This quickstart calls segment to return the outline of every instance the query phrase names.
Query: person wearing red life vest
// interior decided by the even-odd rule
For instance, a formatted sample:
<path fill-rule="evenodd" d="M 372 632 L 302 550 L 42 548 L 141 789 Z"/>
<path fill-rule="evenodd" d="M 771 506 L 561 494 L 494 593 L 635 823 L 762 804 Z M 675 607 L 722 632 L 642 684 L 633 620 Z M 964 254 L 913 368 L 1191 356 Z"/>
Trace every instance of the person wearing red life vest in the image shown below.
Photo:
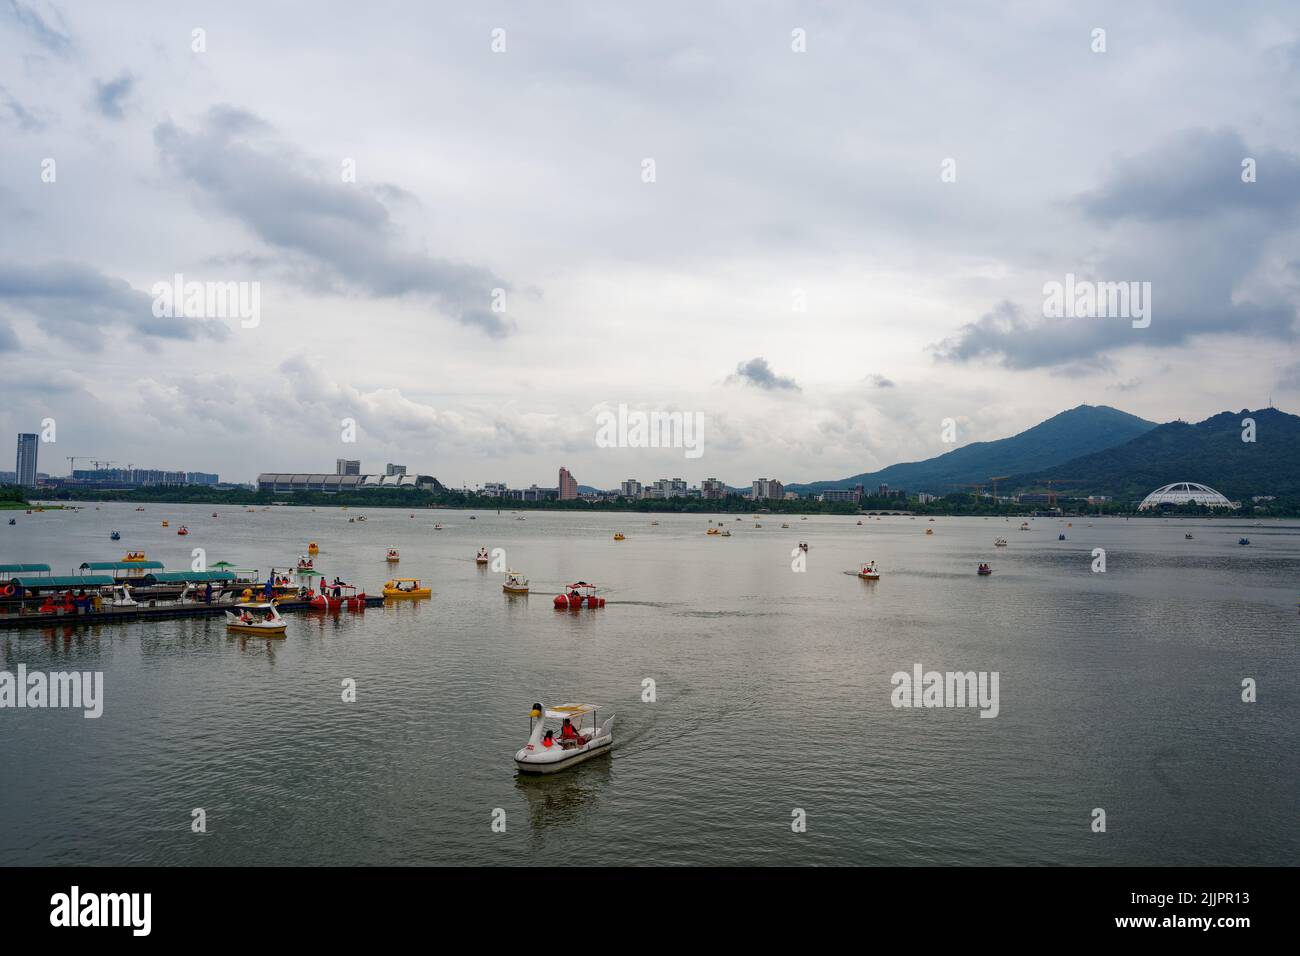
<path fill-rule="evenodd" d="M 542 742 L 543 746 L 548 749 L 554 746 L 553 731 L 547 730 L 544 735 Z"/>
<path fill-rule="evenodd" d="M 582 743 L 582 739 L 577 730 L 571 723 L 570 719 L 565 718 L 561 730 L 561 743 L 569 743 L 578 744 Z"/>

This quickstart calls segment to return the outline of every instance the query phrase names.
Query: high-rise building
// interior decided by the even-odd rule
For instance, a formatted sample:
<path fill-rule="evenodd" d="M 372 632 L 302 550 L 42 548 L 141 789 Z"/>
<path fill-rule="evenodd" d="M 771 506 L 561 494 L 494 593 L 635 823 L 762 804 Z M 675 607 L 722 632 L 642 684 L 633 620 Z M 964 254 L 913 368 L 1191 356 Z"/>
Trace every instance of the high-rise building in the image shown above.
<path fill-rule="evenodd" d="M 712 500 L 721 499 L 726 496 L 727 492 L 725 483 L 715 478 L 709 478 L 702 481 L 700 486 L 702 498 Z"/>
<path fill-rule="evenodd" d="M 752 488 L 752 499 L 757 500 L 782 499 L 785 493 L 783 483 L 775 479 L 761 478 L 753 481 Z"/>
<path fill-rule="evenodd" d="M 640 499 L 642 496 L 643 488 L 642 483 L 634 479 L 627 479 L 621 483 L 621 493 L 624 498 L 631 499 Z"/>
<path fill-rule="evenodd" d="M 558 495 L 559 500 L 571 500 L 576 499 L 578 495 L 577 488 L 577 482 L 566 467 L 561 466 L 559 470 Z"/>
<path fill-rule="evenodd" d="M 336 460 L 336 475 L 360 475 L 360 460 L 350 460 L 341 458 Z"/>
<path fill-rule="evenodd" d="M 31 433 L 19 433 L 17 437 L 17 458 L 16 463 L 17 485 L 35 488 L 37 477 L 37 452 L 40 435 Z"/>
<path fill-rule="evenodd" d="M 388 476 L 401 475 L 405 475 L 407 472 L 407 467 L 404 465 L 389 463 L 386 466 L 386 470 L 385 474 Z"/>
<path fill-rule="evenodd" d="M 508 491 L 506 483 L 502 482 L 485 482 L 481 492 L 484 496 L 501 498 L 506 496 Z"/>

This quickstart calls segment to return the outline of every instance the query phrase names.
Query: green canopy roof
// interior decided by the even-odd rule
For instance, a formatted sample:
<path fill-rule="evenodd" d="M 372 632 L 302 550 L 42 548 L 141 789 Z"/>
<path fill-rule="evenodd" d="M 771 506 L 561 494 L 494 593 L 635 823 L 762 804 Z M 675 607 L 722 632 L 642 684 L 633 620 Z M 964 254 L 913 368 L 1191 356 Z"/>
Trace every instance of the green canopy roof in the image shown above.
<path fill-rule="evenodd" d="M 133 562 L 85 562 L 80 565 L 81 571 L 110 571 L 144 569 L 162 570 L 165 565 L 159 561 L 135 561 Z"/>
<path fill-rule="evenodd" d="M 0 566 L 0 574 L 4 574 L 27 573 L 27 574 L 44 573 L 48 574 L 52 568 L 47 564 L 5 564 Z"/>
<path fill-rule="evenodd" d="M 175 582 L 205 582 L 214 581 L 218 582 L 234 580 L 236 575 L 227 571 L 210 571 L 188 571 L 158 572 L 147 575 L 142 578 L 142 582 L 170 583 Z"/>
<path fill-rule="evenodd" d="M 116 581 L 112 577 L 104 575 L 77 575 L 73 576 L 34 577 L 10 579 L 13 584 L 20 584 L 27 589 L 71 589 L 89 587 L 105 587 L 114 585 Z"/>

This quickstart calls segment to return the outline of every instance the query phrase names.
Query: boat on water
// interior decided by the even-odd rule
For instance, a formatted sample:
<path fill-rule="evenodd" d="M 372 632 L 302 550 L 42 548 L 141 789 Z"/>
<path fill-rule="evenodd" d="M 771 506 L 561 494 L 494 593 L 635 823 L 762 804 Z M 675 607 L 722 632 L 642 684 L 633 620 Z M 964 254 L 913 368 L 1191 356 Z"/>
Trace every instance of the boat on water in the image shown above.
<path fill-rule="evenodd" d="M 1058 533 L 1058 541 L 1062 541 L 1066 540 L 1066 536 L 1064 533 L 1060 533 L 1059 535 Z"/>
<path fill-rule="evenodd" d="M 517 521 L 523 521 L 527 519 L 523 516 L 518 516 L 514 519 Z"/>
<path fill-rule="evenodd" d="M 218 513 L 214 512 L 210 514 L 212 518 L 215 518 L 219 517 Z"/>
<path fill-rule="evenodd" d="M 431 588 L 423 587 L 419 579 L 409 578 L 397 578 L 384 583 L 383 594 L 385 598 L 427 598 L 431 596 Z"/>
<path fill-rule="evenodd" d="M 181 526 L 177 531 L 177 535 L 188 535 L 190 532 L 186 526 Z"/>
<path fill-rule="evenodd" d="M 856 522 L 857 526 L 862 526 L 863 522 L 860 520 Z"/>
<path fill-rule="evenodd" d="M 995 538 L 994 547 L 1007 547 L 1008 543 L 1006 539 L 1001 537 Z"/>
<path fill-rule="evenodd" d="M 596 593 L 596 587 L 584 581 L 580 581 L 566 586 L 563 592 L 555 596 L 553 604 L 556 609 L 569 610 L 578 610 L 585 604 L 589 609 L 604 608 L 606 602 L 604 598 L 598 597 Z"/>
<path fill-rule="evenodd" d="M 169 523 L 166 519 L 161 522 L 162 527 L 169 527 Z"/>
<path fill-rule="evenodd" d="M 443 526 L 440 522 L 435 524 L 434 529 L 435 530 L 443 530 Z"/>
<path fill-rule="evenodd" d="M 300 573 L 314 570 L 314 560 L 309 556 L 304 554 L 299 556 L 295 570 Z"/>
<path fill-rule="evenodd" d="M 706 535 L 714 536 L 722 533 L 719 528 L 715 527 L 711 527 L 706 530 Z"/>
<path fill-rule="evenodd" d="M 311 609 L 332 612 L 338 611 L 344 608 L 355 611 L 364 610 L 366 603 L 366 595 L 355 586 L 344 583 L 336 579 L 334 583 L 328 585 L 322 580 L 319 591 L 313 595 L 309 602 Z"/>
<path fill-rule="evenodd" d="M 308 544 L 307 553 L 310 555 L 314 555 L 318 554 L 320 549 L 316 542 L 313 541 Z"/>
<path fill-rule="evenodd" d="M 652 526 L 657 526 L 659 525 L 659 521 L 655 520 L 657 521 L 653 521 L 649 524 Z"/>
<path fill-rule="evenodd" d="M 928 528 L 924 531 L 926 535 L 933 535 L 934 532 L 933 529 Z"/>
<path fill-rule="evenodd" d="M 983 576 L 991 575 L 993 569 L 987 564 L 980 564 L 977 570 L 977 574 Z"/>
<path fill-rule="evenodd" d="M 1019 530 L 1024 531 L 1030 531 L 1030 526 L 1028 522 L 1022 522 L 1020 526 L 1019 525 Z"/>
<path fill-rule="evenodd" d="M 140 506 L 135 509 L 135 511 L 140 512 L 146 511 L 145 510 L 144 506 Z"/>
<path fill-rule="evenodd" d="M 784 522 L 780 525 L 782 529 L 789 529 L 790 525 Z"/>
<path fill-rule="evenodd" d="M 482 547 L 478 550 L 475 559 L 476 564 L 481 565 L 488 564 L 490 559 L 489 553 L 486 548 Z"/>
<path fill-rule="evenodd" d="M 613 536 L 613 540 L 617 541 L 621 541 L 625 540 L 625 534 L 621 532 L 616 532 Z"/>
<path fill-rule="evenodd" d="M 503 591 L 510 594 L 523 594 L 525 595 L 529 593 L 529 579 L 517 571 L 509 570 L 502 587 Z"/>
<path fill-rule="evenodd" d="M 126 553 L 120 563 L 141 563 L 147 561 L 145 552 L 141 551 L 132 551 Z"/>
<path fill-rule="evenodd" d="M 1194 536 L 1190 533 L 1185 533 L 1184 538 L 1187 540 L 1192 540 Z"/>
<path fill-rule="evenodd" d="M 469 515 L 469 520 L 476 520 L 476 516 L 475 515 L 471 515 L 470 517 Z"/>
<path fill-rule="evenodd" d="M 527 744 L 515 754 L 516 767 L 523 774 L 547 774 L 567 769 L 584 761 L 608 752 L 612 749 L 613 713 L 597 725 L 598 705 L 570 703 L 551 708 L 535 703 L 530 711 L 530 733 Z"/>
<path fill-rule="evenodd" d="M 720 532 L 720 536 L 727 537 L 733 536 L 729 529 L 724 529 Z"/>
<path fill-rule="evenodd" d="M 366 516 L 362 515 L 356 517 L 356 521 L 360 522 L 364 522 L 368 520 L 367 519 Z"/>
<path fill-rule="evenodd" d="M 119 531 L 113 530 L 110 535 L 110 540 L 120 540 L 121 536 Z"/>
<path fill-rule="evenodd" d="M 806 553 L 809 549 L 809 546 L 807 542 L 798 542 L 798 549 Z"/>
<path fill-rule="evenodd" d="M 1251 544 L 1250 539 L 1245 537 L 1239 538 L 1238 544 L 1243 546 Z"/>
<path fill-rule="evenodd" d="M 755 528 L 760 528 L 762 527 L 761 523 L 755 522 Z"/>
<path fill-rule="evenodd" d="M 270 638 L 283 638 L 288 625 L 279 613 L 274 603 L 266 603 L 237 603 L 233 609 L 225 612 L 227 630 L 235 632 L 258 635 Z"/>
<path fill-rule="evenodd" d="M 10 517 L 8 523 L 10 526 L 16 525 L 16 518 Z"/>
<path fill-rule="evenodd" d="M 400 561 L 400 554 L 398 550 L 399 549 L 391 548 L 387 550 L 386 561 L 390 563 L 395 563 Z"/>
<path fill-rule="evenodd" d="M 875 561 L 866 562 L 858 572 L 858 576 L 865 580 L 878 580 L 880 576 L 880 572 Z"/>

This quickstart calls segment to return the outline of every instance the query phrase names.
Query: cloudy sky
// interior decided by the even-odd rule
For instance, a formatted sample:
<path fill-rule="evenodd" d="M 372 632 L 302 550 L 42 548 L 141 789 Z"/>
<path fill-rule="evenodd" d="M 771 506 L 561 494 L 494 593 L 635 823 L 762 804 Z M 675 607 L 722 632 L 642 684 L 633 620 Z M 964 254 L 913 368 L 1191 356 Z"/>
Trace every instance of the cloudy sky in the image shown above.
<path fill-rule="evenodd" d="M 830 479 L 943 452 L 941 421 L 955 419 L 960 443 L 1004 437 L 1078 403 L 1109 404 L 1160 422 L 1267 404 L 1300 411 L 1296 308 L 1300 294 L 1300 9 L 1293 2 L 1043 3 L 323 3 L 294 7 L 248 2 L 161 4 L 0 0 L 0 422 L 8 438 L 54 418 L 58 441 L 41 449 L 41 471 L 64 474 L 68 454 L 252 480 L 259 471 L 331 470 L 336 457 L 361 458 L 367 472 L 395 460 L 457 486 L 495 480 L 552 485 L 562 463 L 583 483 L 608 487 L 627 477 Z M 703 414 L 705 452 L 597 447 L 596 414 L 616 406 Z M 1079 280 L 1151 282 L 1151 325 L 1136 329 L 1129 318 L 1044 318 L 1044 283 Z M 260 318 L 155 315 L 154 286 L 179 274 L 187 281 L 259 284 Z"/>

